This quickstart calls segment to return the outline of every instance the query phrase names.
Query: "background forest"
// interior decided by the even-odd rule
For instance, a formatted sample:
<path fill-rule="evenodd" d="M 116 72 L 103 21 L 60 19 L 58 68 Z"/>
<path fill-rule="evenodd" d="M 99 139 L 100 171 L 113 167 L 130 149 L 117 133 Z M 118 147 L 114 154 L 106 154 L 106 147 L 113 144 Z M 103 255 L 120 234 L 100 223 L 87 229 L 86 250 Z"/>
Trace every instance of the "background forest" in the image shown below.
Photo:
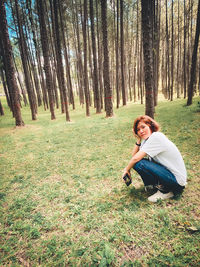
<path fill-rule="evenodd" d="M 193 95 L 200 93 L 200 61 L 198 45 L 199 35 L 199 9 L 197 0 L 144 1 L 116 0 L 107 1 L 51 0 L 40 1 L 24 0 L 1 1 L 1 32 L 0 52 L 1 93 L 5 93 L 8 105 L 16 118 L 16 125 L 24 125 L 19 108 L 26 104 L 30 106 L 32 119 L 36 120 L 39 106 L 43 105 L 45 110 L 49 109 L 51 113 L 51 119 L 55 119 L 55 109 L 60 107 L 62 113 L 66 113 L 66 120 L 70 122 L 70 112 L 68 108 L 75 109 L 75 98 L 78 97 L 80 105 L 84 105 L 86 115 L 90 116 L 90 106 L 95 107 L 97 114 L 105 110 L 107 118 L 113 115 L 113 107 L 119 108 L 120 105 L 126 105 L 128 101 L 139 101 L 146 104 L 146 114 L 154 117 L 154 108 L 157 104 L 158 94 L 162 93 L 166 99 L 172 100 L 181 97 L 188 98 L 187 105 L 191 104 Z M 3 108 L 1 104 L 1 115 L 3 115 Z"/>

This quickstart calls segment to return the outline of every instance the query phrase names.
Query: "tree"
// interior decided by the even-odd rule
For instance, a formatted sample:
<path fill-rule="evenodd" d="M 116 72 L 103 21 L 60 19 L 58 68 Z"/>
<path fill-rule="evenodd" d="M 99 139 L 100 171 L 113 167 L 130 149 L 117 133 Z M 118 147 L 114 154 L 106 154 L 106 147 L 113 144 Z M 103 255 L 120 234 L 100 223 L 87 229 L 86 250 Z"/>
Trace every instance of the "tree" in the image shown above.
<path fill-rule="evenodd" d="M 171 83 L 170 98 L 171 102 L 173 99 L 173 93 L 174 71 L 174 27 L 173 20 L 174 22 L 173 17 L 174 17 L 173 10 L 174 3 L 173 3 L 174 1 L 172 0 L 171 7 L 171 20 L 172 18 L 171 27 Z"/>
<path fill-rule="evenodd" d="M 116 96 L 117 108 L 119 108 L 120 101 L 119 86 L 119 0 L 117 0 L 117 4 L 116 25 L 116 39 L 115 46 L 116 52 L 115 50 L 116 56 L 116 83 L 115 81 L 116 87 Z"/>
<path fill-rule="evenodd" d="M 146 99 L 145 114 L 153 118 L 154 118 L 154 102 L 153 81 L 153 46 L 152 41 L 153 43 L 152 28 L 152 20 L 153 22 L 152 16 L 153 12 L 152 5 L 152 1 L 150 0 L 142 0 L 142 24 L 143 44 L 144 64 L 145 85 Z"/>
<path fill-rule="evenodd" d="M 187 105 L 191 105 L 192 103 L 193 91 L 195 78 L 196 74 L 196 70 L 197 54 L 198 45 L 199 41 L 200 27 L 200 0 L 198 2 L 197 20 L 196 25 L 196 30 L 194 44 L 192 58 L 192 62 L 190 76 L 190 81 L 188 91 L 188 96 Z"/>
<path fill-rule="evenodd" d="M 48 93 L 49 99 L 49 103 L 51 114 L 51 118 L 52 120 L 56 118 L 55 116 L 54 109 L 54 105 L 53 86 L 53 81 L 51 71 L 50 62 L 49 60 L 50 56 L 49 47 L 49 43 L 46 26 L 45 19 L 45 13 L 43 3 L 43 1 L 37 0 L 37 10 L 39 19 L 40 27 L 40 35 L 42 47 L 44 62 L 44 67 L 46 78 L 46 85 Z"/>
<path fill-rule="evenodd" d="M 59 11 L 60 19 L 61 28 L 62 36 L 62 41 L 64 50 L 64 54 L 66 65 L 66 73 L 68 84 L 69 92 L 69 96 L 70 104 L 72 104 L 73 108 L 74 109 L 75 109 L 74 92 L 73 94 L 72 84 L 71 75 L 69 59 L 68 54 L 66 42 L 65 38 L 64 23 L 63 14 L 61 10 L 60 2 L 58 2 Z M 67 33 L 67 28 L 66 31 Z"/>
<path fill-rule="evenodd" d="M 3 116 L 4 114 L 4 110 L 0 99 L 0 115 Z"/>
<path fill-rule="evenodd" d="M 19 44 L 22 62 L 24 73 L 24 75 L 26 87 L 28 94 L 29 102 L 31 110 L 32 116 L 32 120 L 36 120 L 37 108 L 36 97 L 31 80 L 31 75 L 29 65 L 29 60 L 27 43 L 26 42 L 22 24 L 21 17 L 19 13 L 19 9 L 18 0 L 15 0 L 15 6 L 16 10 L 17 20 L 19 35 Z"/>
<path fill-rule="evenodd" d="M 96 41 L 95 37 L 94 20 L 94 15 L 93 4 L 93 0 L 90 0 L 90 11 L 91 29 L 91 36 L 92 42 L 93 60 L 93 64 L 94 68 L 93 72 L 94 86 L 95 101 L 96 107 L 96 113 L 100 113 L 101 112 L 100 91 L 99 93 L 98 76 L 97 62 Z"/>
<path fill-rule="evenodd" d="M 124 21 L 123 14 L 123 0 L 120 0 L 120 41 L 121 47 L 120 45 L 121 55 L 121 79 L 122 93 L 122 97 L 123 105 L 126 105 L 126 93 L 125 86 L 124 63 L 124 28 L 123 19 Z"/>
<path fill-rule="evenodd" d="M 110 79 L 109 74 L 110 76 L 109 67 L 109 58 L 108 49 L 107 30 L 107 0 L 101 0 L 101 13 L 102 29 L 103 41 L 104 59 L 104 64 L 103 62 L 104 70 L 103 68 L 104 85 L 105 103 L 106 117 L 112 117 L 113 115 L 112 93 L 112 90 L 110 84 Z"/>
<path fill-rule="evenodd" d="M 0 0 L 0 26 L 1 24 L 0 31 L 0 36 L 2 40 L 3 48 L 4 59 L 7 59 L 3 62 L 5 62 L 5 70 L 7 82 L 7 84 L 10 89 L 12 101 L 12 106 L 13 114 L 15 118 L 15 122 L 16 126 L 24 126 L 24 123 L 22 118 L 21 113 L 20 105 L 18 97 L 18 88 L 15 76 L 15 70 L 13 60 L 13 53 L 12 48 L 9 37 L 8 30 L 6 15 L 6 13 L 4 1 Z"/>
<path fill-rule="evenodd" d="M 90 102 L 89 99 L 90 99 L 89 92 L 88 80 L 87 61 L 87 14 L 87 0 L 84 0 L 84 13 L 82 27 L 83 25 L 83 36 L 84 54 L 84 90 L 85 94 L 86 108 L 86 116 L 90 116 L 89 103 Z"/>
<path fill-rule="evenodd" d="M 54 14 L 55 18 L 56 38 L 56 50 L 57 68 L 57 75 L 59 87 L 63 94 L 63 100 L 65 108 L 66 118 L 67 121 L 70 121 L 69 113 L 68 108 L 68 102 L 66 86 L 65 87 L 64 69 L 62 59 L 62 50 L 60 36 L 61 36 L 59 24 L 58 19 L 58 2 L 57 0 L 53 0 Z"/>

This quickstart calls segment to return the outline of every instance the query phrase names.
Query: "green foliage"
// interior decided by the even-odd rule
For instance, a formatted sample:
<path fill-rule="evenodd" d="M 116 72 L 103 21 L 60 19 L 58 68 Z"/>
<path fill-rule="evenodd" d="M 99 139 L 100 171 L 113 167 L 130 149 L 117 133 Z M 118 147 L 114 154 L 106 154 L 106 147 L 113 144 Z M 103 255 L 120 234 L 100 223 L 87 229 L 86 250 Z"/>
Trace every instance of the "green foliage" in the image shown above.
<path fill-rule="evenodd" d="M 177 196 L 173 199 L 152 204 L 148 203 L 147 198 L 153 191 L 145 192 L 141 179 L 133 172 L 133 183 L 130 187 L 126 187 L 121 178 L 122 171 L 129 160 L 135 140 L 131 131 L 133 121 L 136 116 L 144 113 L 144 106 L 130 103 L 125 107 L 116 110 L 113 118 L 106 119 L 104 114 L 96 115 L 94 110 L 90 118 L 85 118 L 81 108 L 72 111 L 72 123 L 66 123 L 64 114 L 57 110 L 56 121 L 50 121 L 49 113 L 40 109 L 38 121 L 31 121 L 29 107 L 23 107 L 22 112 L 23 118 L 27 125 L 23 128 L 13 128 L 14 123 L 4 101 L 5 116 L 0 117 L 0 227 L 0 266 L 7 266 L 119 266 L 198 266 L 200 259 L 200 252 L 199 248 L 200 236 L 199 216 L 200 212 L 199 197 L 199 153 L 200 149 L 199 134 L 199 112 L 196 98 L 193 105 L 189 107 L 185 107 L 185 100 L 178 100 L 171 102 L 161 102 L 156 109 L 156 119 L 161 125 L 162 130 L 179 148 L 184 158 L 188 173 L 188 185 L 182 195 Z"/>

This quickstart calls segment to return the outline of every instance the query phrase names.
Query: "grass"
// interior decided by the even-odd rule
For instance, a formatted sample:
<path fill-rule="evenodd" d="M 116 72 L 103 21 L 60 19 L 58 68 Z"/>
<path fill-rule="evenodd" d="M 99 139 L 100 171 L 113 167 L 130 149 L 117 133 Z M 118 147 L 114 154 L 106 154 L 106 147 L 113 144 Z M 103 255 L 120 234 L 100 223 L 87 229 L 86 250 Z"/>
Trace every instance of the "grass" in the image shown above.
<path fill-rule="evenodd" d="M 178 100 L 171 102 L 160 102 L 156 110 L 156 119 L 161 125 L 162 130 L 179 148 L 184 158 L 188 173 L 188 185 L 182 196 L 155 204 L 147 203 L 147 197 L 153 192 L 146 192 L 139 177 L 135 172 L 133 183 L 130 187 L 126 187 L 121 178 L 123 168 L 128 163 L 135 140 L 132 135 L 131 129 L 134 118 L 139 115 L 144 113 L 144 106 L 131 103 L 115 111 L 115 116 L 109 119 L 105 119 L 105 114 L 96 115 L 95 111 L 91 109 L 92 116 L 86 119 L 84 110 L 80 106 L 74 111 L 70 111 L 72 122 L 66 123 L 65 116 L 56 110 L 56 120 L 51 122 L 49 111 L 44 111 L 40 107 L 37 121 L 31 121 L 30 109 L 23 107 L 22 111 L 24 120 L 27 125 L 23 128 L 15 128 L 11 114 L 3 101 L 6 115 L 0 118 L 0 266 L 136 266 L 200 266 L 200 187 L 199 183 L 200 173 L 199 163 L 200 159 L 199 153 L 200 149 L 199 128 L 200 115 L 197 103 L 199 99 L 195 97 L 193 106 L 185 107 L 185 100 Z"/>

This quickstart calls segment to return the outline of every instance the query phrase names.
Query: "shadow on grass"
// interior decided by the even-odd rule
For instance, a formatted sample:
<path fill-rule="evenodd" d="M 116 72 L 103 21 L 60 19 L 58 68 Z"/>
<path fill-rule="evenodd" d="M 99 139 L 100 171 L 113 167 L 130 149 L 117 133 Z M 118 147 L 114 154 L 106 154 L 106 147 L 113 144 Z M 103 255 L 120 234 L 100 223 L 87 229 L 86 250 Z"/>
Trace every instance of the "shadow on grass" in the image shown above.
<path fill-rule="evenodd" d="M 150 190 L 147 193 L 144 189 L 144 187 L 137 188 L 133 187 L 127 188 L 123 187 L 125 188 L 122 188 L 121 193 L 124 195 L 119 198 L 121 199 L 116 200 L 117 211 L 118 210 L 122 210 L 127 209 L 130 211 L 135 211 L 148 205 L 149 205 L 147 198 L 155 192 L 156 191 Z"/>
<path fill-rule="evenodd" d="M 156 189 L 148 189 L 146 192 L 143 186 L 136 188 L 132 186 L 133 187 L 128 188 L 124 188 L 120 191 L 123 193 L 123 197 L 122 197 L 117 201 L 116 202 L 117 205 L 119 210 L 129 209 L 131 211 L 135 211 L 141 208 L 143 208 L 151 204 L 152 204 L 152 203 L 148 201 L 148 197 L 152 195 L 156 192 Z M 185 191 L 178 193 L 177 193 L 169 200 L 173 200 L 175 202 L 180 201 L 184 192 Z M 154 204 L 161 206 L 165 205 L 167 202 L 167 200 L 160 200 L 155 203 Z"/>

